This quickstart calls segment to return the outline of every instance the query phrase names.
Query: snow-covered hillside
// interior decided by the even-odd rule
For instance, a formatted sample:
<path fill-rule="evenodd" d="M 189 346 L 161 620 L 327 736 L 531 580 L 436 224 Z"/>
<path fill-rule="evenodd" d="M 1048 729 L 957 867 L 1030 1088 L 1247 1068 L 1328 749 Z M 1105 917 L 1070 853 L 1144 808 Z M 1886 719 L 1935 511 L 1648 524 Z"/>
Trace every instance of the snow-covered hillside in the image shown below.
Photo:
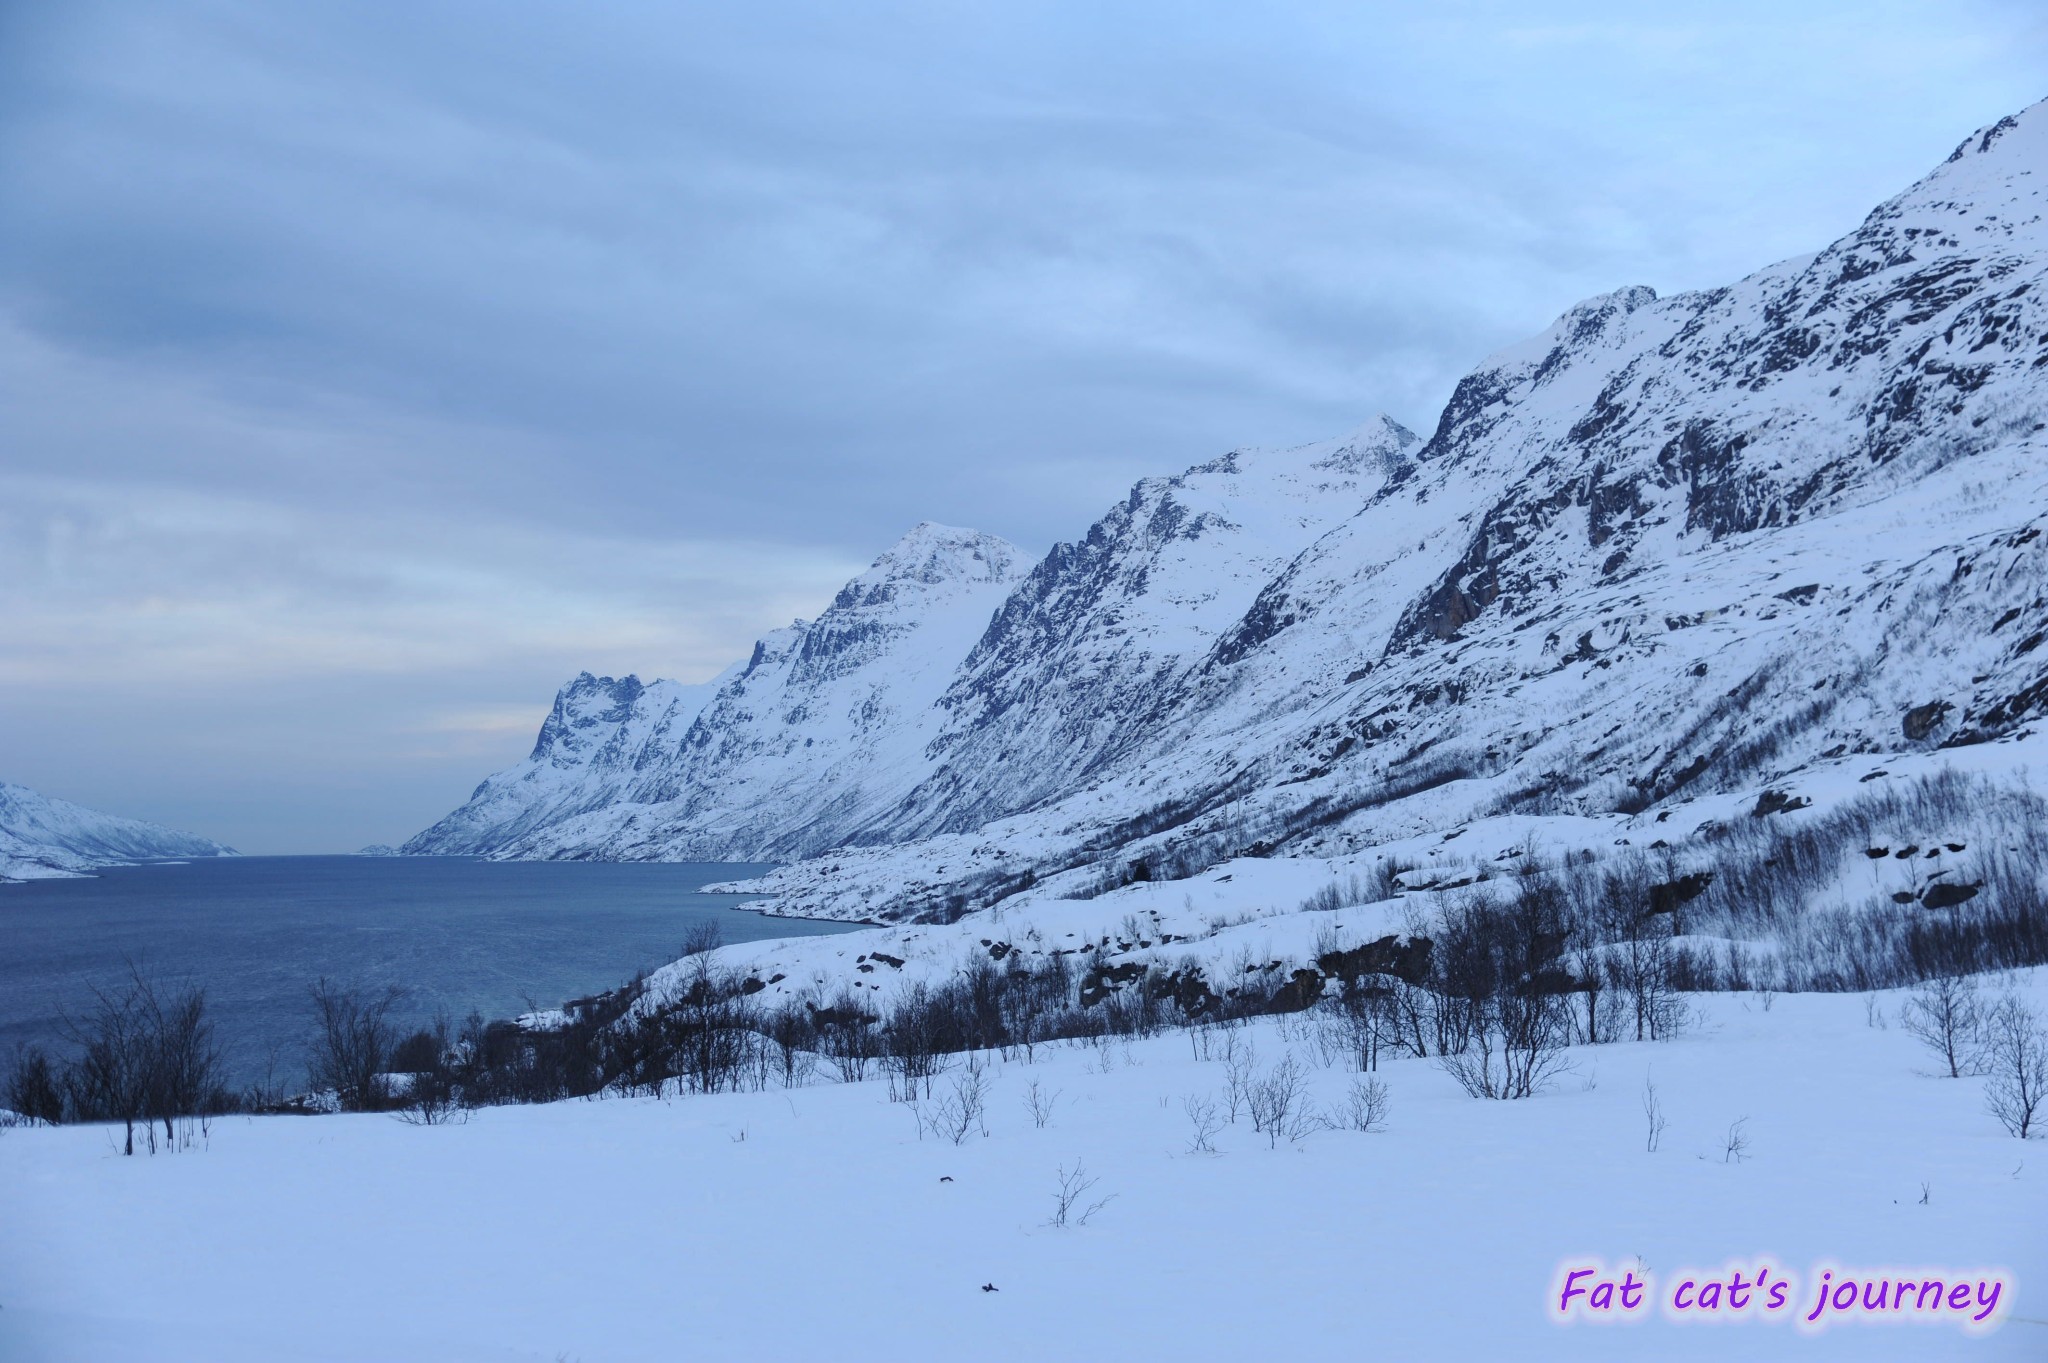
<path fill-rule="evenodd" d="M 0 881 L 33 879 L 82 874 L 99 867 L 148 859 L 232 856 L 234 850 L 212 840 L 96 811 L 13 784 L 0 783 Z"/>
<path fill-rule="evenodd" d="M 1039 879 L 1065 865 L 1169 854 L 1174 841 L 1295 853 L 1343 852 L 1499 810 L 1660 811 L 1704 793 L 1752 791 L 1853 759 L 2010 738 L 2048 700 L 2043 545 L 2048 310 L 2037 287 L 2048 260 L 2041 196 L 2048 177 L 2048 110 L 2039 107 L 1968 140 L 1956 157 L 1822 254 L 1769 269 L 1732 288 L 1659 301 L 1637 288 L 1576 307 L 1541 337 L 1493 358 L 1465 380 L 1408 470 L 1289 564 L 1174 695 L 1158 703 L 1153 731 L 1110 771 L 1030 815 L 929 845 L 861 850 L 767 878 L 792 912 L 924 912 L 963 881 L 1003 890 L 994 853 L 1034 859 Z"/>
<path fill-rule="evenodd" d="M 404 852 L 657 859 L 734 859 L 799 855 L 845 840 L 917 785 L 932 768 L 924 750 L 943 717 L 936 704 L 963 656 L 1022 572 L 1014 547 L 995 536 L 921 523 L 842 589 L 826 612 L 761 638 L 748 661 L 699 686 L 582 676 L 562 690 L 527 762 L 485 780 L 466 805 L 404 845 Z"/>
<path fill-rule="evenodd" d="M 529 776 L 510 772 L 408 848 L 528 856 L 804 858 L 757 883 L 785 912 L 904 919 L 956 914 L 1057 879 L 1064 891 L 1142 863 L 1179 872 L 1235 854 L 1338 855 L 1499 812 L 1650 815 L 1704 795 L 1757 793 L 1848 762 L 2013 739 L 2048 704 L 2048 537 L 2048 305 L 2040 286 L 2048 265 L 2048 108 L 2037 106 L 1969 137 L 1952 158 L 1827 249 L 1718 289 L 1661 299 L 1639 286 L 1579 304 L 1542 335 L 1490 358 L 1462 381 L 1426 441 L 1381 418 L 1350 440 L 1284 453 L 1246 451 L 1137 488 L 1076 543 L 1058 545 L 1028 574 L 988 574 L 940 649 L 869 651 L 856 697 L 785 693 L 825 619 L 767 639 L 682 735 L 645 742 L 634 707 L 612 697 L 590 731 L 593 752 L 619 739 L 633 773 L 571 762 L 575 800 L 485 797 Z M 847 705 L 886 694 L 888 719 L 851 725 Z"/>
<path fill-rule="evenodd" d="M 467 804 L 405 845 L 405 852 L 658 859 L 797 856 L 845 843 L 898 841 L 921 827 L 972 827 L 982 814 L 1026 809 L 1067 788 L 1146 732 L 1150 708 L 1206 656 L 1220 634 L 1237 623 L 1276 571 L 1403 470 L 1418 438 L 1381 416 L 1346 438 L 1287 450 L 1241 449 L 1176 477 L 1143 480 L 1077 543 L 1060 545 L 1026 575 L 1013 547 L 992 536 L 923 524 L 852 582 L 816 622 L 798 622 L 759 641 L 750 660 L 700 688 L 582 676 L 562 691 L 527 762 L 486 779 Z"/>
<path fill-rule="evenodd" d="M 644 685 L 635 676 L 598 678 L 585 671 L 558 693 L 529 757 L 519 765 L 490 776 L 477 787 L 468 802 L 400 849 L 412 853 L 464 853 L 494 850 L 535 831 L 588 812 L 630 802 L 649 768 L 658 760 L 654 743 L 686 733 L 717 687 L 715 682 L 688 686 L 663 679 Z"/>

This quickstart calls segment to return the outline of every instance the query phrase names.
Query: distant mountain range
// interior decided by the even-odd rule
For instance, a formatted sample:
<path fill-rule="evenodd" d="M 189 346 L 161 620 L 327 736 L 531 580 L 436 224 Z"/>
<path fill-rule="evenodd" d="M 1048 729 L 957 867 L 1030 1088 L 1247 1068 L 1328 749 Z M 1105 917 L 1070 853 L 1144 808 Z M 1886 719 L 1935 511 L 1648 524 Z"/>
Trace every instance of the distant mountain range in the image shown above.
<path fill-rule="evenodd" d="M 1235 854 L 1329 856 L 1503 812 L 1647 814 L 1706 794 L 1771 789 L 1854 761 L 2014 740 L 2048 707 L 2048 173 L 2048 110 L 2039 105 L 1970 136 L 1948 160 L 1832 245 L 1721 288 L 1663 297 L 1636 286 L 1580 303 L 1539 336 L 1489 358 L 1461 381 L 1426 438 L 1378 416 L 1348 438 L 1291 450 L 1240 450 L 1176 476 L 1144 480 L 1082 535 L 1029 566 L 999 538 L 926 524 L 909 533 L 818 616 L 762 638 L 749 659 L 702 686 L 580 676 L 559 694 L 532 753 L 401 850 L 515 857 L 792 861 L 760 883 L 790 912 L 903 919 L 953 915 L 1056 880 L 1071 890 L 1142 867 L 1181 871 Z"/>
<path fill-rule="evenodd" d="M 47 796 L 20 785 L 0 783 L 0 881 L 37 879 L 86 873 L 97 868 L 149 859 L 209 857 L 235 855 L 233 849 L 206 838 L 100 812 Z"/>

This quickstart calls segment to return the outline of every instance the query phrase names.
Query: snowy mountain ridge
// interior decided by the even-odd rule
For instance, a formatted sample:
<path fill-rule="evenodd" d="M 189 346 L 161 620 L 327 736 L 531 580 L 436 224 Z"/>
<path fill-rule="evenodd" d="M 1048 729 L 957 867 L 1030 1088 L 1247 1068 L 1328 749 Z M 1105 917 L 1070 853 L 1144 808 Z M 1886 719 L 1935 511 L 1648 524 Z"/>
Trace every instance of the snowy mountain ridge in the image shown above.
<path fill-rule="evenodd" d="M 486 779 L 466 805 L 403 846 L 406 853 L 485 852 L 495 855 L 629 858 L 728 859 L 811 850 L 823 821 L 834 840 L 915 785 L 930 766 L 922 750 L 939 722 L 935 704 L 951 670 L 1021 572 L 1016 549 L 996 536 L 923 522 L 844 587 L 816 621 L 797 621 L 758 640 L 749 660 L 700 685 L 580 676 L 561 692 L 527 762 Z"/>
<path fill-rule="evenodd" d="M 764 681 L 780 702 L 816 625 L 768 636 L 683 732 L 639 730 L 615 694 L 589 736 L 598 750 L 621 734 L 634 772 L 572 760 L 561 778 L 606 799 L 566 816 L 531 804 L 459 810 L 406 848 L 533 856 L 799 858 L 756 884 L 788 912 L 895 919 L 945 916 L 1021 894 L 1068 892 L 1141 864 L 1179 874 L 1236 854 L 1333 856 L 1507 812 L 1649 817 L 1704 795 L 1787 788 L 1872 758 L 2016 739 L 2047 702 L 2043 430 L 2048 427 L 2048 227 L 2048 112 L 2039 105 L 1975 134 L 1946 162 L 1833 245 L 1725 287 L 1663 298 L 1636 286 L 1578 304 L 1542 335 L 1492 356 L 1460 382 L 1426 441 L 1381 418 L 1350 439 L 1283 453 L 1242 452 L 1136 488 L 1077 541 L 986 589 L 904 688 L 886 684 L 907 653 L 878 642 L 857 667 L 872 692 L 916 700 L 864 729 L 799 703 L 764 721 Z"/>
<path fill-rule="evenodd" d="M 52 797 L 16 784 L 0 782 L 0 882 L 80 875 L 101 867 L 148 859 L 232 856 L 234 850 L 212 840 L 141 821 L 107 814 Z"/>

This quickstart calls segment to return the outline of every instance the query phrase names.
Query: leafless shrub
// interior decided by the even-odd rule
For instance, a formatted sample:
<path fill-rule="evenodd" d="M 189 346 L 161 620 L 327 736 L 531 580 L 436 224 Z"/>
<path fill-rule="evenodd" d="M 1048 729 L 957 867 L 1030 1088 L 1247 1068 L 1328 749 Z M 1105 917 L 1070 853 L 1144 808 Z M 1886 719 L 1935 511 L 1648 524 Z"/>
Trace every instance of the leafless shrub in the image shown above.
<path fill-rule="evenodd" d="M 1585 908 L 1595 934 L 1614 945 L 1602 955 L 1605 975 L 1625 995 L 1636 1040 L 1669 1039 L 1679 1031 L 1688 1015 L 1676 979 L 1682 963 L 1673 939 L 1678 925 L 1674 913 L 1657 911 L 1649 876 L 1636 866 L 1601 877 L 1594 899 Z"/>
<path fill-rule="evenodd" d="M 384 1108 L 387 1097 L 385 1079 L 396 1038 L 389 1016 L 404 995 L 395 985 L 377 991 L 358 984 L 338 985 L 322 977 L 310 990 L 316 1028 L 309 1061 L 309 1079 L 316 1090 L 333 1089 L 345 1110 L 376 1111 Z"/>
<path fill-rule="evenodd" d="M 158 1126 L 162 1129 L 163 1148 L 176 1150 L 192 1142 L 179 1139 L 175 1125 L 180 1118 L 203 1119 L 232 1105 L 220 1078 L 220 1061 L 207 1015 L 203 988 L 166 989 L 130 961 L 127 982 L 113 990 L 94 989 L 94 1007 L 82 1018 L 66 1018 L 62 1028 L 79 1053 L 63 1067 L 61 1083 L 71 1114 L 80 1121 L 120 1121 L 124 1126 L 123 1153 L 134 1155 L 138 1133 L 151 1154 L 158 1150 Z"/>
<path fill-rule="evenodd" d="M 1345 1124 L 1352 1130 L 1368 1133 L 1377 1133 L 1385 1129 L 1390 1111 L 1390 1091 L 1383 1081 L 1367 1078 L 1354 1081 L 1350 1086 L 1345 1114 Z"/>
<path fill-rule="evenodd" d="M 890 1077 L 891 1096 L 901 1102 L 932 1097 L 934 1079 L 950 1065 L 943 1008 L 921 981 L 905 990 L 883 1023 L 880 1036 L 883 1066 Z"/>
<path fill-rule="evenodd" d="M 1048 1125 L 1062 1093 L 1056 1089 L 1048 1093 L 1037 1079 L 1029 1083 L 1024 1096 L 1024 1104 L 1036 1129 L 1045 1129 Z"/>
<path fill-rule="evenodd" d="M 455 1087 L 444 1072 L 425 1071 L 406 1074 L 391 1096 L 393 1103 L 393 1114 L 401 1121 L 411 1125 L 431 1126 L 466 1121 L 469 1113 L 461 1104 Z"/>
<path fill-rule="evenodd" d="M 1243 1021 L 1235 1017 L 1202 1017 L 1189 1026 L 1188 1032 L 1193 1058 L 1203 1061 L 1222 1060 L 1226 1058 L 1231 1047 L 1237 1044 L 1237 1033 Z M 1191 960 L 1187 968 L 1200 970 Z"/>
<path fill-rule="evenodd" d="M 697 1093 L 733 1092 L 765 1089 L 774 1068 L 773 1047 L 767 1038 L 768 1023 L 736 971 L 717 968 L 709 955 L 698 955 L 685 987 L 662 1009 L 640 1014 L 635 1025 L 638 1075 L 658 1093 L 664 1078 L 675 1077 L 686 1091 Z"/>
<path fill-rule="evenodd" d="M 2009 995 L 1990 1011 L 1986 1029 L 1988 1036 L 1988 1080 L 1986 1088 L 1986 1107 L 2009 1133 L 2022 1140 L 2030 1138 L 2042 1118 L 2044 1101 L 2048 1101 L 2048 1030 L 2039 1025 L 2033 1013 L 2015 996 Z"/>
<path fill-rule="evenodd" d="M 1723 1138 L 1722 1145 L 1724 1163 L 1742 1162 L 1746 1157 L 1750 1141 L 1746 1128 L 1749 1118 L 1745 1116 L 1732 1123 Z"/>
<path fill-rule="evenodd" d="M 55 1125 L 62 1121 L 64 1113 L 64 1098 L 58 1070 L 42 1047 L 28 1045 L 17 1049 L 15 1059 L 4 1094 L 4 1106 L 26 1123 Z"/>
<path fill-rule="evenodd" d="M 1572 1029 L 1569 1000 L 1572 981 L 1562 970 L 1560 954 L 1569 936 L 1561 895 L 1539 877 L 1519 882 L 1516 894 L 1503 904 L 1479 896 L 1454 905 L 1444 914 L 1435 962 L 1437 1007 L 1453 1014 L 1454 1025 L 1439 1023 L 1438 1062 L 1473 1097 L 1517 1099 L 1532 1095 L 1565 1066 Z"/>
<path fill-rule="evenodd" d="M 168 992 L 161 991 L 137 971 L 131 971 L 148 1052 L 147 1107 L 162 1128 L 167 1147 L 172 1140 L 175 1117 L 205 1118 L 228 1107 L 221 1076 L 221 1062 L 207 1014 L 204 987 L 194 986 Z"/>
<path fill-rule="evenodd" d="M 1309 1103 L 1305 1071 L 1290 1052 L 1264 1076 L 1252 1081 L 1247 1088 L 1246 1104 L 1255 1132 L 1268 1135 L 1269 1147 L 1275 1147 L 1280 1140 L 1296 1141 L 1327 1124 Z"/>
<path fill-rule="evenodd" d="M 686 958 L 702 955 L 718 949 L 723 943 L 722 928 L 717 920 L 708 918 L 692 922 L 686 930 L 679 952 L 679 957 Z"/>
<path fill-rule="evenodd" d="M 1233 1033 L 1224 1049 L 1225 1083 L 1224 1097 L 1228 1121 L 1234 1125 L 1241 1111 L 1248 1107 L 1256 1064 L 1256 1050 L 1252 1042 Z"/>
<path fill-rule="evenodd" d="M 421 1030 L 394 1048 L 391 1066 L 395 1076 L 402 1076 L 393 1095 L 396 1117 L 411 1125 L 434 1126 L 467 1119 L 467 1110 L 460 1101 L 452 1059 L 455 1049 L 449 1017 L 438 1013 L 431 1029 Z"/>
<path fill-rule="evenodd" d="M 65 1030 L 80 1052 L 65 1070 L 69 1105 L 82 1121 L 119 1121 L 124 1127 L 124 1156 L 135 1154 L 135 1127 L 140 1122 L 148 1132 L 148 1046 L 134 993 L 116 994 L 95 990 L 96 1006 L 82 1019 L 66 1019 Z"/>
<path fill-rule="evenodd" d="M 1656 1084 L 1646 1076 L 1642 1099 L 1642 1105 L 1646 1120 L 1646 1152 L 1656 1153 L 1659 1148 L 1662 1136 L 1668 1125 Z"/>
<path fill-rule="evenodd" d="M 1057 1182 L 1054 1195 L 1055 1211 L 1049 1224 L 1056 1228 L 1085 1226 L 1092 1217 L 1114 1200 L 1114 1194 L 1088 1202 L 1083 1201 L 1099 1183 L 1099 1178 L 1088 1176 L 1083 1165 L 1078 1159 L 1072 1169 L 1061 1166 L 1056 1171 Z"/>
<path fill-rule="evenodd" d="M 985 1138 L 988 1134 L 985 1118 L 986 1099 L 989 1082 L 986 1067 L 978 1058 L 971 1057 L 953 1079 L 948 1091 L 933 1101 L 933 1115 L 929 1120 L 938 1133 L 957 1146 L 964 1143 L 968 1136 L 978 1131 Z"/>
<path fill-rule="evenodd" d="M 1379 977 L 1371 976 L 1345 982 L 1336 996 L 1317 1006 L 1310 1038 L 1325 1067 L 1340 1055 L 1358 1072 L 1375 1071 L 1382 1048 L 1400 1045 L 1400 1027 L 1393 986 Z M 1326 954 L 1319 946 L 1319 957 Z"/>
<path fill-rule="evenodd" d="M 1900 1027 L 1935 1052 L 1950 1078 L 1977 1072 L 1983 1047 L 1981 1034 L 1987 1020 L 1974 978 L 1947 971 L 1928 980 L 1908 997 L 1900 1012 Z"/>
<path fill-rule="evenodd" d="M 1188 1149 L 1190 1153 L 1217 1153 L 1212 1141 L 1226 1123 L 1214 1100 L 1188 1094 L 1183 1100 L 1183 1110 L 1191 1124 L 1192 1134 Z"/>
<path fill-rule="evenodd" d="M 864 1002 L 849 992 L 842 992 L 829 1007 L 815 1011 L 814 1019 L 825 1054 L 830 1057 L 839 1078 L 848 1084 L 866 1079 L 868 1068 L 881 1055 L 881 1040 L 875 1018 L 866 1012 Z"/>
<path fill-rule="evenodd" d="M 811 1010 L 799 1004 L 778 1008 L 766 1016 L 765 1034 L 773 1047 L 776 1067 L 785 1088 L 794 1088 L 808 1081 L 817 1068 L 818 1056 L 814 1048 L 819 1041 Z"/>

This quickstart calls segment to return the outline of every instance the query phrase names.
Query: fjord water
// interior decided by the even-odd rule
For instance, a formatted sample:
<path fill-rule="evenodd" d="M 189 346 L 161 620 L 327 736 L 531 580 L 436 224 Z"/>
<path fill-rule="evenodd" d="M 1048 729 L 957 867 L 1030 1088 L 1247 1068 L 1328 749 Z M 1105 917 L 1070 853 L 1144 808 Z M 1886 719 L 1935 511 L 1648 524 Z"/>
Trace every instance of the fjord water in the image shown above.
<path fill-rule="evenodd" d="M 675 958 L 693 924 L 716 922 L 726 942 L 847 931 L 847 924 L 770 917 L 743 909 L 740 897 L 700 893 L 703 885 L 760 872 L 756 865 L 702 863 L 494 862 L 465 857 L 294 856 L 229 858 L 105 869 L 94 877 L 0 885 L 0 1071 L 22 1042 L 57 1043 L 65 1013 L 77 1016 L 93 1005 L 93 990 L 121 984 L 131 957 L 155 978 L 204 984 L 231 1079 L 238 1085 L 274 1076 L 292 1084 L 302 1076 L 309 1021 L 308 988 L 318 979 L 404 987 L 403 1022 L 424 1022 L 441 1008 L 458 1021 L 473 1008 L 492 1018 L 589 995 Z"/>

